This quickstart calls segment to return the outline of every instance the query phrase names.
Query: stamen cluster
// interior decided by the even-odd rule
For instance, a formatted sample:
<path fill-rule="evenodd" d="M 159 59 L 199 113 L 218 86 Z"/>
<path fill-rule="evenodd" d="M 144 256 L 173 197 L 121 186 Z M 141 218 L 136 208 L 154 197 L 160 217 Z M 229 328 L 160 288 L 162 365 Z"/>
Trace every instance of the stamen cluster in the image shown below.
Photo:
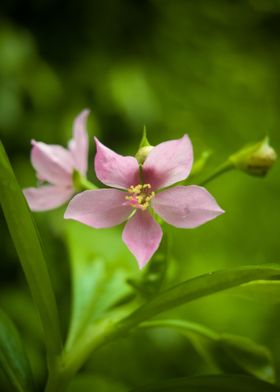
<path fill-rule="evenodd" d="M 150 201 L 154 198 L 155 194 L 155 192 L 151 190 L 151 185 L 149 184 L 137 184 L 139 185 L 129 187 L 128 190 L 129 196 L 128 194 L 125 198 L 129 203 L 132 207 L 143 210 L 143 211 L 147 209 L 149 207 Z"/>

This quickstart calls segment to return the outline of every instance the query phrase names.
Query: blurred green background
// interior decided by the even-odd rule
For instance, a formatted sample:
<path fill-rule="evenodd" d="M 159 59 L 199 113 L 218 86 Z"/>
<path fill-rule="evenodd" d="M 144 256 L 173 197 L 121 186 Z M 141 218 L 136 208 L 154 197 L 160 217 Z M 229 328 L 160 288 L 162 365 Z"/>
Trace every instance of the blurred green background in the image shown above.
<path fill-rule="evenodd" d="M 0 7 L 0 127 L 1 137 L 22 187 L 36 185 L 35 175 L 29 160 L 31 139 L 65 145 L 71 136 L 73 119 L 85 107 L 92 109 L 88 125 L 90 145 L 89 177 L 94 178 L 92 162 L 94 150 L 92 137 L 97 134 L 103 143 L 123 154 L 135 154 L 145 124 L 151 144 L 189 134 L 193 142 L 196 158 L 206 149 L 214 152 L 199 182 L 230 154 L 247 143 L 256 142 L 268 134 L 275 149 L 279 152 L 280 130 L 280 0 L 212 0 L 196 1 L 173 0 L 112 1 L 2 0 Z M 195 230 L 168 229 L 172 238 L 172 260 L 166 285 L 215 269 L 279 261 L 279 213 L 280 169 L 277 163 L 266 179 L 257 179 L 236 171 L 226 174 L 206 186 L 226 211 L 223 216 Z M 122 391 L 149 381 L 165 378 L 200 374 L 206 371 L 204 363 L 185 338 L 171 331 L 140 331 L 101 350 L 93 356 L 84 369 L 87 374 L 78 386 L 72 385 L 69 390 L 74 391 L 96 382 L 96 391 Z M 250 337 L 272 349 L 280 370 L 280 305 L 242 298 L 229 291 L 179 308 L 171 316 L 203 323 L 219 332 L 230 332 Z M 0 303 L 18 326 L 26 345 L 38 384 L 44 379 L 44 361 L 41 331 L 8 230 L 1 214 L 1 262 L 0 266 L 1 292 Z M 70 282 L 69 253 L 65 244 L 65 232 L 71 223 L 63 221 L 63 208 L 53 212 L 36 214 L 58 300 L 62 324 L 65 332 L 70 312 Z M 110 266 L 114 264 L 129 278 L 139 275 L 135 260 L 121 242 L 121 228 L 96 231 L 74 224 L 77 244 L 86 234 L 92 252 Z M 4 379 L 0 383 L 9 391 Z M 108 240 L 112 245 L 108 250 Z"/>

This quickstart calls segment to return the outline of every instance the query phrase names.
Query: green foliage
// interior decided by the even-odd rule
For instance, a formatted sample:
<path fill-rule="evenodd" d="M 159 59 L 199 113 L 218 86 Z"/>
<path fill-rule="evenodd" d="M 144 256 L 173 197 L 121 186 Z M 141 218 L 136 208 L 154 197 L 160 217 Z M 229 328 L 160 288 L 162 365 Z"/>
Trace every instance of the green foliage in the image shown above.
<path fill-rule="evenodd" d="M 241 296 L 243 298 L 247 298 L 253 300 L 258 303 L 262 303 L 267 304 L 267 303 L 276 304 L 280 304 L 280 282 L 277 280 L 268 281 L 264 280 L 260 280 L 258 281 L 249 283 L 233 289 L 232 292 L 235 295 Z"/>
<path fill-rule="evenodd" d="M 278 277 L 280 272 L 280 265 L 274 265 L 252 266 L 218 271 L 202 275 L 181 283 L 165 291 L 163 291 L 141 307 L 121 322 L 121 328 L 133 327 L 135 325 L 156 315 L 201 297 L 206 296 L 252 281 L 257 280 L 260 278 L 271 278 Z"/>
<path fill-rule="evenodd" d="M 18 392 L 30 392 L 34 391 L 33 379 L 29 362 L 24 349 L 19 333 L 13 323 L 7 315 L 0 309 L 0 364 L 10 381 Z"/>
<path fill-rule="evenodd" d="M 228 373 L 243 373 L 254 376 L 269 382 L 275 382 L 275 373 L 274 366 L 271 354 L 267 348 L 254 342 L 249 338 L 223 333 L 219 334 L 201 325 L 187 321 L 175 320 L 157 320 L 140 324 L 140 328 L 172 328 L 185 335 L 192 343 L 197 351 L 208 363 L 213 370 L 219 369 Z"/>
<path fill-rule="evenodd" d="M 125 263 L 121 263 L 125 253 L 125 249 L 118 240 L 118 235 L 113 231 L 95 231 L 80 224 L 75 222 L 70 222 L 67 226 L 67 242 L 69 247 L 72 277 L 73 297 L 72 314 L 69 333 L 67 343 L 69 349 L 76 340 L 82 337 L 82 332 L 97 320 L 105 316 L 110 317 L 109 308 L 113 306 L 118 300 L 130 292 L 129 287 L 126 282 L 129 266 Z M 109 242 L 111 247 L 105 247 Z M 76 241 L 77 236 L 80 240 Z"/>
<path fill-rule="evenodd" d="M 0 144 L 0 198 L 1 204 L 10 232 L 31 291 L 39 312 L 44 330 L 46 341 L 46 346 L 50 356 L 57 355 L 61 347 L 59 328 L 55 300 L 39 238 L 37 230 L 21 189 L 18 184 L 2 144 Z"/>
<path fill-rule="evenodd" d="M 67 350 L 66 355 L 63 361 L 65 366 L 77 371 L 90 354 L 93 351 L 107 343 L 126 334 L 132 329 L 144 321 L 148 320 L 156 315 L 197 299 L 212 294 L 234 287 L 246 282 L 257 280 L 260 276 L 270 278 L 279 277 L 280 266 L 276 265 L 267 265 L 263 266 L 253 266 L 236 269 L 218 271 L 200 276 L 186 281 L 167 290 L 163 291 L 156 295 L 149 301 L 134 311 L 133 306 L 106 313 L 106 317 L 102 318 L 98 313 L 99 318 L 94 322 L 95 309 L 90 306 L 91 295 L 86 301 L 89 305 L 86 309 L 85 316 L 86 321 L 84 331 L 80 338 Z M 229 338 L 229 343 L 233 346 L 237 344 L 234 338 L 226 337 L 222 337 L 221 342 Z M 107 299 L 106 288 L 105 284 L 105 293 L 104 298 L 100 299 L 101 307 L 104 299 Z M 260 357 L 260 352 L 255 348 L 255 354 L 259 354 L 252 357 L 258 361 L 255 357 Z M 231 351 L 235 356 L 237 349 L 232 347 Z M 265 377 L 273 377 L 273 372 L 269 373 Z M 78 317 L 78 322 L 83 321 L 83 317 Z M 247 355 L 252 354 L 253 346 Z M 254 373 L 254 375 L 257 371 L 257 366 Z"/>

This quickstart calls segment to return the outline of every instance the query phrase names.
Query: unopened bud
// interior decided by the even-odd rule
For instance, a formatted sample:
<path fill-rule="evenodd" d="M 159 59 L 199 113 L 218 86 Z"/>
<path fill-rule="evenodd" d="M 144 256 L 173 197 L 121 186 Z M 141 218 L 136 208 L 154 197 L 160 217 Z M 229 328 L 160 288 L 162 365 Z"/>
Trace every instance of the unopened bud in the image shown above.
<path fill-rule="evenodd" d="M 135 156 L 139 163 L 139 164 L 143 164 L 149 154 L 154 147 L 152 146 L 144 146 L 139 149 Z"/>
<path fill-rule="evenodd" d="M 146 127 L 144 126 L 142 138 L 139 147 L 139 149 L 135 156 L 138 161 L 140 165 L 143 164 L 149 154 L 153 148 L 153 147 L 149 142 L 147 136 L 147 134 Z"/>
<path fill-rule="evenodd" d="M 269 138 L 265 137 L 262 141 L 254 145 L 245 148 L 232 155 L 229 159 L 232 164 L 237 168 L 251 175 L 256 176 L 265 176 L 270 169 L 273 165 L 277 158 L 277 155 L 275 151 L 269 144 Z"/>

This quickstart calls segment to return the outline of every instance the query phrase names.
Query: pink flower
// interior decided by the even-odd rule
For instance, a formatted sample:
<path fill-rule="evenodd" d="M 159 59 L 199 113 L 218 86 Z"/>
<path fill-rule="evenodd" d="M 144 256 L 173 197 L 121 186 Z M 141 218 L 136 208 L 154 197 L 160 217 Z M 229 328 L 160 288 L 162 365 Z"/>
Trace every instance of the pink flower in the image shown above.
<path fill-rule="evenodd" d="M 172 188 L 163 189 L 187 178 L 191 170 L 193 159 L 192 145 L 188 136 L 184 135 L 181 139 L 164 142 L 154 147 L 149 154 L 140 170 L 137 160 L 130 156 L 122 156 L 114 152 L 102 144 L 95 138 L 97 149 L 95 160 L 95 169 L 98 179 L 106 185 L 117 189 L 103 189 L 86 191 L 77 195 L 71 200 L 65 213 L 65 219 L 73 219 L 95 228 L 106 228 L 114 226 L 128 220 L 123 231 L 122 239 L 136 258 L 141 269 L 148 262 L 159 246 L 162 236 L 161 226 L 157 223 L 150 212 L 150 207 L 166 222 L 176 227 L 183 228 L 194 228 L 216 217 L 224 212 L 207 190 L 199 186 L 176 186 Z"/>
<path fill-rule="evenodd" d="M 38 188 L 28 188 L 23 191 L 31 210 L 36 211 L 42 211 L 55 208 L 63 204 L 71 198 L 75 192 L 72 176 L 75 170 L 84 176 L 87 170 L 88 150 L 88 139 L 86 131 L 86 121 L 89 114 L 89 110 L 85 110 L 74 120 L 73 133 L 73 139 L 68 142 L 68 149 L 58 145 L 50 145 L 32 140 L 31 161 L 36 173 L 37 177 L 41 184 Z M 46 182 L 49 184 L 44 184 Z"/>

